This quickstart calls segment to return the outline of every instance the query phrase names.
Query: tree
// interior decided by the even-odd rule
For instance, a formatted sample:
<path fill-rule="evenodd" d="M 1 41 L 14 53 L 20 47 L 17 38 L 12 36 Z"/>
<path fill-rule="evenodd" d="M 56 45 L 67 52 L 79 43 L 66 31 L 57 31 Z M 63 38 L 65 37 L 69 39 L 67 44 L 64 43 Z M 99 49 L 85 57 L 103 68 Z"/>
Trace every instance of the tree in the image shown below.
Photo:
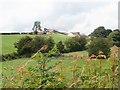
<path fill-rule="evenodd" d="M 99 51 L 105 52 L 103 53 L 108 57 L 110 52 L 110 48 L 108 40 L 104 38 L 96 38 L 92 40 L 88 48 L 89 56 L 91 56 L 93 54 L 98 55 L 99 53 Z"/>
<path fill-rule="evenodd" d="M 106 34 L 105 38 L 106 37 L 113 31 L 111 29 L 107 29 L 106 31 L 105 29 L 105 36 Z"/>
<path fill-rule="evenodd" d="M 55 42 L 53 38 L 51 37 L 50 36 L 47 40 L 46 44 L 48 45 L 47 51 L 51 50 L 54 46 L 55 44 Z"/>
<path fill-rule="evenodd" d="M 16 43 L 15 44 L 15 48 L 17 48 L 17 53 L 22 56 L 28 57 L 32 55 L 32 54 L 37 52 L 38 50 L 44 46 L 46 46 L 48 47 L 44 50 L 40 52 L 45 53 L 46 53 L 54 47 L 55 43 L 52 37 L 49 37 L 47 40 L 46 38 L 41 36 L 37 36 L 33 38 L 27 36 L 22 38 Z"/>
<path fill-rule="evenodd" d="M 38 34 L 38 31 L 43 31 L 41 29 L 40 22 L 39 21 L 35 21 L 34 24 L 33 28 L 32 29 L 34 32 L 34 34 Z"/>
<path fill-rule="evenodd" d="M 58 50 L 59 50 L 60 53 L 64 53 L 65 51 L 64 45 L 62 41 L 59 41 L 56 45 Z"/>
<path fill-rule="evenodd" d="M 85 49 L 86 41 L 86 40 L 85 36 L 80 35 L 82 36 L 79 37 L 75 36 L 77 37 L 73 37 L 65 41 L 65 45 L 67 49 L 68 52 L 81 51 Z"/>
<path fill-rule="evenodd" d="M 33 39 L 31 37 L 27 36 L 22 38 L 18 41 L 18 42 L 14 44 L 15 46 L 16 49 L 17 47 L 17 53 L 20 55 L 26 56 L 30 56 L 32 53 L 31 42 Z"/>
<path fill-rule="evenodd" d="M 46 45 L 46 41 L 47 42 L 45 38 L 41 36 L 37 36 L 32 40 L 31 45 L 31 46 L 33 53 L 35 53 L 44 45 Z"/>
<path fill-rule="evenodd" d="M 116 29 L 112 31 L 116 31 L 120 32 L 120 30 L 119 29 Z"/>
<path fill-rule="evenodd" d="M 108 37 L 109 41 L 111 41 L 112 46 L 115 45 L 119 47 L 120 47 L 120 30 L 117 29 L 115 30 L 114 31 L 110 33 Z"/>
<path fill-rule="evenodd" d="M 105 38 L 113 31 L 111 29 L 107 29 L 107 30 L 102 26 L 101 26 L 97 28 L 89 35 L 92 36 L 97 37 L 101 37 Z"/>

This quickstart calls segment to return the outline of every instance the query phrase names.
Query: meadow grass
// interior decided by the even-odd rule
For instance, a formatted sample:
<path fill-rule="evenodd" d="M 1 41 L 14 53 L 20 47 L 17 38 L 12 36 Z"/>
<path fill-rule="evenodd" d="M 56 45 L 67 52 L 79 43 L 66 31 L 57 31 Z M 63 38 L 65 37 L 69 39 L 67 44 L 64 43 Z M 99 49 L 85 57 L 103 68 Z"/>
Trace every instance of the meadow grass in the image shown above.
<path fill-rule="evenodd" d="M 111 60 L 89 60 L 88 62 L 86 58 L 86 60 L 81 58 L 75 58 L 74 55 L 74 53 L 67 53 L 71 55 L 73 55 L 73 57 L 64 56 L 58 57 L 54 57 L 48 58 L 52 61 L 48 63 L 47 63 L 46 67 L 52 66 L 56 63 L 60 61 L 61 61 L 61 64 L 60 64 L 50 70 L 55 71 L 57 70 L 60 71 L 61 75 L 65 78 L 65 81 L 70 81 L 68 82 L 70 83 L 73 77 L 75 79 L 74 75 L 74 71 L 80 71 L 78 72 L 77 72 L 79 76 L 79 78 L 83 76 L 86 77 L 92 78 L 97 76 L 97 82 L 100 78 L 100 74 L 101 76 L 101 78 L 107 77 L 105 80 L 108 80 L 108 81 L 106 81 L 107 83 L 110 80 L 111 80 L 112 71 L 111 67 L 112 69 L 113 61 Z M 4 76 L 11 77 L 16 76 L 17 72 L 18 74 L 18 69 L 16 69 L 25 65 L 27 62 L 27 66 L 23 69 L 26 70 L 28 70 L 29 67 L 35 68 L 38 64 L 36 60 L 37 59 L 25 58 L 21 58 L 23 59 L 18 59 L 10 61 L 2 62 L 1 61 L 0 65 L 2 65 L 2 69 L 1 67 L 0 71 Z M 110 83 L 108 83 L 106 87 L 113 87 L 111 86 L 112 81 L 110 81 Z M 76 52 L 75 53 L 82 55 L 81 54 L 82 52 Z M 9 80 L 6 82 L 6 86 L 9 82 L 10 84 Z M 102 84 L 103 80 L 104 81 L 102 78 L 100 82 Z M 109 75 L 110 77 L 111 78 L 107 79 L 108 78 Z M 84 52 L 85 51 L 82 53 L 88 54 Z M 86 86 L 83 86 L 84 89 Z M 88 88 L 89 86 L 89 85 L 87 86 Z M 90 81 L 92 81 L 91 79 Z M 84 83 L 83 85 L 85 85 Z M 89 82 L 89 79 L 88 80 Z"/>
<path fill-rule="evenodd" d="M 37 64 L 36 60 L 28 58 L 22 58 L 20 59 L 16 59 L 11 61 L 1 62 L 0 61 L 0 65 L 3 67 L 0 69 L 0 72 L 6 75 L 13 75 L 10 73 L 15 73 L 13 72 L 11 71 L 16 71 L 18 67 L 22 66 L 23 65 L 27 62 L 29 61 L 28 65 L 26 66 L 29 67 L 33 67 Z M 67 58 L 63 57 L 54 58 L 56 57 L 52 58 L 49 58 L 53 61 L 49 63 L 49 66 L 51 66 L 60 61 L 61 60 L 62 60 L 62 64 L 66 69 L 67 72 L 65 72 L 69 75 L 70 68 L 74 65 L 74 63 L 75 59 L 72 57 L 65 57 Z M 111 61 L 103 60 L 102 61 L 102 65 L 103 69 L 107 69 L 111 67 L 112 63 Z M 86 64 L 86 60 L 78 59 L 77 58 L 77 62 L 78 66 L 82 67 Z M 94 70 L 94 68 L 95 68 L 93 64 L 96 63 L 94 64 L 99 66 L 99 60 L 95 61 L 92 61 L 90 62 Z"/>
<path fill-rule="evenodd" d="M 25 36 L 27 36 L 27 35 L 1 35 L 2 37 L 2 54 L 6 54 L 16 52 L 16 50 L 14 46 L 14 42 L 15 43 L 19 40 L 21 40 L 19 39 Z M 28 36 L 32 36 L 33 35 L 29 35 Z"/>
<path fill-rule="evenodd" d="M 56 43 L 60 41 L 64 41 L 68 39 L 69 38 L 71 38 L 69 36 L 61 34 L 50 34 L 48 35 L 42 35 L 44 36 L 48 38 L 48 37 L 52 37 L 55 41 Z"/>
<path fill-rule="evenodd" d="M 74 61 L 77 60 L 78 63 L 76 63 L 80 66 L 83 66 L 86 62 L 85 58 L 79 58 L 82 57 L 86 56 L 84 57 L 88 56 L 88 52 L 84 51 L 81 51 L 77 52 L 67 53 L 63 54 L 64 56 L 63 58 L 62 56 L 57 58 L 56 57 L 48 58 L 53 61 L 52 62 L 48 64 L 51 65 L 55 65 L 53 64 L 61 60 L 63 61 L 63 66 L 65 66 L 67 68 L 73 66 Z M 0 67 L 2 64 L 2 69 L 1 67 L 0 71 L 2 71 L 2 73 L 10 75 L 11 71 L 11 67 L 13 70 L 20 66 L 24 65 L 25 63 L 29 61 L 28 65 L 26 66 L 28 67 L 32 66 L 33 67 L 37 64 L 36 60 L 29 58 L 20 58 L 22 59 L 17 59 L 10 61 L 0 62 Z M 110 61 L 102 60 L 103 63 L 102 64 L 104 68 L 109 68 L 107 67 L 111 66 L 111 61 L 109 60 Z M 95 61 L 92 61 L 93 65 L 95 63 L 97 65 L 99 65 L 99 60 Z M 77 58 L 73 56 L 75 55 L 79 55 L 81 56 Z"/>

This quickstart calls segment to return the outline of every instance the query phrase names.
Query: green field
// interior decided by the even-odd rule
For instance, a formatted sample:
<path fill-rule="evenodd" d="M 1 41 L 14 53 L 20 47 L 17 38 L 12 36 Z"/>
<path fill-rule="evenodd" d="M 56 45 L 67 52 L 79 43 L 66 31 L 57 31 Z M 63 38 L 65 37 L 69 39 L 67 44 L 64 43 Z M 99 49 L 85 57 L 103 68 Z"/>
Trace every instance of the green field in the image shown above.
<path fill-rule="evenodd" d="M 49 59 L 52 59 L 52 62 L 49 64 L 52 65 L 60 60 L 63 60 L 63 63 L 66 68 L 70 66 L 71 68 L 73 64 L 72 62 L 75 60 L 78 60 L 78 65 L 82 67 L 86 61 L 87 60 L 86 56 L 87 58 L 88 54 L 86 51 L 83 51 L 79 52 L 75 52 L 63 54 L 64 56 L 65 57 L 60 56 L 62 57 L 55 58 L 55 57 Z M 20 58 L 22 59 L 17 59 L 10 61 L 2 62 L 1 61 L 0 66 L 2 65 L 2 69 L 1 67 L 0 72 L 1 72 L 6 75 L 12 75 L 10 74 L 14 72 L 11 71 L 15 71 L 17 67 L 19 67 L 23 65 L 27 62 L 29 62 L 27 66 L 28 67 L 32 66 L 33 67 L 37 64 L 36 60 L 29 58 Z M 112 61 L 108 61 L 104 60 L 103 63 L 104 61 L 103 65 L 104 63 L 103 67 L 104 66 L 103 68 L 110 68 L 112 63 L 110 62 Z M 79 55 L 81 57 L 76 58 L 75 55 Z M 95 61 L 96 62 L 96 64 L 99 63 L 99 60 Z"/>
<path fill-rule="evenodd" d="M 89 75 L 89 72 L 92 76 L 93 75 L 95 70 L 96 70 L 96 72 L 98 75 L 99 78 L 100 69 L 99 68 L 101 64 L 103 66 L 101 66 L 102 74 L 102 75 L 106 75 L 106 76 L 102 76 L 102 77 L 106 77 L 106 81 L 108 77 L 107 76 L 107 74 L 112 75 L 111 73 L 112 73 L 111 67 L 112 65 L 112 61 L 108 60 L 102 60 L 102 61 L 100 65 L 100 60 L 94 61 L 90 61 L 88 65 L 88 61 L 87 63 L 86 60 L 78 59 L 73 58 L 75 57 L 68 58 L 70 57 L 60 57 L 58 58 L 51 58 L 52 60 L 51 62 L 47 64 L 47 66 L 51 66 L 60 61 L 61 59 L 62 61 L 62 62 L 61 66 L 63 67 L 62 72 L 61 72 L 65 79 L 69 81 L 73 76 L 73 72 L 72 67 L 73 69 L 74 65 L 78 65 L 76 66 L 80 68 L 78 68 L 79 70 L 79 74 L 81 75 L 83 69 L 84 71 L 84 75 Z M 37 66 L 37 63 L 35 59 L 25 58 L 21 58 L 23 59 L 12 60 L 14 61 L 8 61 L 0 63 L 0 66 L 2 63 L 2 70 L 1 70 L 3 75 L 6 76 L 8 77 L 6 78 L 14 78 L 18 72 L 17 68 L 21 67 L 21 66 L 25 65 L 26 62 L 28 62 L 28 63 L 25 69 L 27 70 L 27 68 L 31 67 L 33 68 Z M 9 83 L 13 82 L 10 80 L 6 81 L 8 82 L 4 82 L 5 87 L 12 87 L 8 85 L 10 84 Z M 109 88 L 111 87 L 111 84 L 108 84 L 108 86 L 105 86 Z M 104 81 L 103 78 L 101 82 Z M 86 85 L 84 88 L 87 87 Z M 89 64 L 90 66 L 90 67 L 88 66 Z M 109 77 L 108 81 L 110 79 Z M 59 70 L 61 69 L 56 69 Z M 89 71 L 90 69 L 90 73 Z"/>
<path fill-rule="evenodd" d="M 0 69 L 0 72 L 2 72 L 2 74 L 7 75 L 13 75 L 13 73 L 16 74 L 15 72 L 17 71 L 17 68 L 22 66 L 27 62 L 28 62 L 27 67 L 32 67 L 36 66 L 37 63 L 36 60 L 28 58 L 21 58 L 23 59 L 18 59 L 10 61 L 2 62 L 1 61 L 0 66 L 2 66 L 2 69 Z M 73 58 L 75 57 L 65 57 L 67 58 L 63 57 L 58 57 L 60 58 L 50 58 L 53 60 L 48 64 L 51 65 L 52 65 L 57 62 L 61 60 L 63 60 L 63 67 L 64 65 L 67 70 L 66 74 L 70 75 L 69 74 L 70 69 L 73 65 L 74 64 L 74 60 L 76 60 L 76 59 Z M 113 62 L 105 60 L 101 62 L 103 62 L 103 65 L 102 65 L 104 69 L 109 69 L 111 67 L 112 63 Z M 83 67 L 86 62 L 86 60 L 78 59 L 77 59 L 77 64 L 81 67 Z M 97 63 L 95 64 L 99 66 L 99 60 L 95 61 L 92 61 L 92 63 Z"/>
<path fill-rule="evenodd" d="M 14 47 L 14 43 L 16 42 L 21 38 L 27 35 L 2 35 L 2 54 L 6 54 L 11 53 L 16 51 L 16 49 Z M 29 36 L 31 36 L 30 34 Z"/>
<path fill-rule="evenodd" d="M 27 36 L 34 37 L 37 35 L 0 35 L 1 38 L 2 36 L 2 54 L 8 54 L 16 51 L 16 49 L 14 47 L 14 43 L 17 42 L 19 42 L 17 41 L 21 39 L 20 38 Z M 57 42 L 61 40 L 62 41 L 67 40 L 65 39 L 70 38 L 68 36 L 60 34 L 52 34 L 50 35 L 42 35 L 43 37 L 47 37 L 47 38 L 51 36 L 52 37 L 54 38 L 55 42 Z M 38 34 L 37 36 L 39 36 Z"/>
<path fill-rule="evenodd" d="M 11 70 L 10 69 L 13 68 L 14 69 L 25 64 L 26 62 L 31 61 L 29 62 L 28 66 L 31 66 L 31 65 L 34 66 L 36 64 L 36 61 L 30 58 L 21 58 L 21 59 L 16 59 L 11 61 L 0 62 L 0 66 L 2 66 L 2 68 L 0 69 L 0 71 L 2 71 L 3 73 L 6 73 L 9 74 L 9 72 L 11 72 Z M 81 52 L 72 52 L 72 53 L 65 53 L 65 54 L 63 54 L 66 57 L 52 58 L 53 59 L 53 63 L 55 61 L 55 62 L 60 60 L 65 60 L 66 61 L 67 60 L 67 61 L 70 61 L 70 60 L 74 59 L 74 55 L 80 55 L 82 58 L 84 54 L 86 57 L 88 54 L 86 51 L 81 51 Z M 67 57 L 69 55 L 73 57 Z M 67 64 L 68 62 L 66 63 Z M 4 69 L 4 68 L 6 68 Z M 5 70 L 5 69 L 7 69 Z M 8 70 L 6 71 L 6 70 Z M 52 64 L 52 63 L 51 63 Z M 4 71 L 5 70 L 5 71 Z"/>

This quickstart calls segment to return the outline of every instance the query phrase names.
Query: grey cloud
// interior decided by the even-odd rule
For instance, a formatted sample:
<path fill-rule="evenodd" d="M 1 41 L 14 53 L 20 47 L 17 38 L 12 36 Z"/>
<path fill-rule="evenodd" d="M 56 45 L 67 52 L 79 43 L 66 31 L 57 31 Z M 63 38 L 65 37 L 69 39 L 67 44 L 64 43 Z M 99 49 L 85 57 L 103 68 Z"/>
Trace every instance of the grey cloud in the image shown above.
<path fill-rule="evenodd" d="M 17 2 L 16 2 L 13 0 L 14 2 L 10 2 L 10 1 L 6 3 L 4 2 L 1 9 L 3 13 L 2 14 L 3 26 L 1 27 L 0 28 L 0 33 L 3 28 L 4 28 L 4 31 L 25 31 L 32 31 L 32 28 L 34 21 L 38 20 L 41 21 L 41 26 L 44 27 L 56 29 L 62 31 L 74 31 L 76 30 L 85 33 L 89 33 L 99 24 L 96 19 L 100 16 L 98 11 L 97 10 L 101 12 L 101 7 L 104 12 L 104 6 L 106 9 L 107 4 L 108 6 L 110 2 L 72 2 L 53 2 L 49 4 L 45 3 L 40 5 L 40 1 L 39 3 L 38 0 L 34 0 L 31 2 L 26 2 L 30 0 L 21 1 Z M 104 14 L 106 14 L 105 17 L 108 15 L 109 18 L 108 19 L 112 16 L 112 18 L 110 21 L 113 20 L 114 19 L 113 17 L 115 17 L 115 21 L 116 19 L 113 12 L 113 15 L 110 15 L 106 12 L 108 11 L 106 10 Z M 101 25 L 105 21 L 107 25 L 108 23 L 108 21 L 106 22 L 106 17 L 104 21 L 101 21 Z M 112 8 L 110 14 L 112 14 Z M 117 24 L 114 24 L 114 28 L 116 25 Z M 89 31 L 86 30 L 90 29 L 89 30 Z M 93 24 L 96 23 L 98 24 Z M 0 5 L 1 7 L 1 3 Z M 104 16 L 103 14 L 102 16 Z M 111 25 L 110 23 L 109 25 Z M 116 11 L 115 12 L 116 14 Z M 92 26 L 93 25 L 95 26 Z"/>

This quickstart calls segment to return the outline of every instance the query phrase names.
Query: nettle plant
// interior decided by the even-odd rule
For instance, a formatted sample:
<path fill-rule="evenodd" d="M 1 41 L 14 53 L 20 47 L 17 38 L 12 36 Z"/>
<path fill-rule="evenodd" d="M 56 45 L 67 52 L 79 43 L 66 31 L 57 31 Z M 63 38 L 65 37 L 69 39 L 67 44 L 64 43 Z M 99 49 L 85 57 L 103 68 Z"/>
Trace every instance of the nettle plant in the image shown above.
<path fill-rule="evenodd" d="M 53 65 L 48 65 L 51 61 L 53 59 L 47 58 L 50 57 L 54 50 L 49 51 L 48 53 L 44 53 L 44 54 L 40 52 L 47 49 L 47 45 L 44 45 L 37 53 L 32 56 L 33 59 L 34 57 L 36 61 L 37 59 L 38 67 L 33 67 L 35 68 L 31 67 L 29 69 L 30 71 L 34 71 L 34 73 L 36 77 L 36 79 L 38 83 L 34 82 L 35 85 L 36 83 L 35 87 L 34 84 L 32 87 L 36 88 L 36 87 L 41 89 L 44 88 L 49 88 L 58 87 L 56 88 L 61 87 L 62 83 L 64 85 L 61 81 L 56 78 L 57 77 L 61 76 L 60 75 L 60 73 L 58 69 L 55 73 L 55 70 L 53 69 L 61 63 L 61 61 L 57 62 Z M 33 76 L 32 78 L 34 78 Z M 31 84 L 32 86 L 32 83 Z"/>
<path fill-rule="evenodd" d="M 60 64 L 63 62 L 59 61 L 57 61 L 57 62 L 53 64 L 55 65 L 48 65 L 51 63 L 52 59 L 53 58 L 48 58 L 50 57 L 56 53 L 57 53 L 58 50 L 55 48 L 57 47 L 55 47 L 47 53 L 43 53 L 45 54 L 41 53 L 41 52 L 47 49 L 47 45 L 44 45 L 37 53 L 32 56 L 32 58 L 34 58 L 37 62 L 37 66 L 35 67 L 29 67 L 29 71 L 31 72 L 35 72 L 31 75 L 30 76 L 29 78 L 24 81 L 27 85 L 28 87 L 33 88 L 37 88 L 41 89 L 46 88 L 54 88 L 52 87 L 57 88 L 63 87 L 66 85 L 62 82 L 63 80 L 61 78 L 61 68 L 55 68 L 62 65 Z"/>

